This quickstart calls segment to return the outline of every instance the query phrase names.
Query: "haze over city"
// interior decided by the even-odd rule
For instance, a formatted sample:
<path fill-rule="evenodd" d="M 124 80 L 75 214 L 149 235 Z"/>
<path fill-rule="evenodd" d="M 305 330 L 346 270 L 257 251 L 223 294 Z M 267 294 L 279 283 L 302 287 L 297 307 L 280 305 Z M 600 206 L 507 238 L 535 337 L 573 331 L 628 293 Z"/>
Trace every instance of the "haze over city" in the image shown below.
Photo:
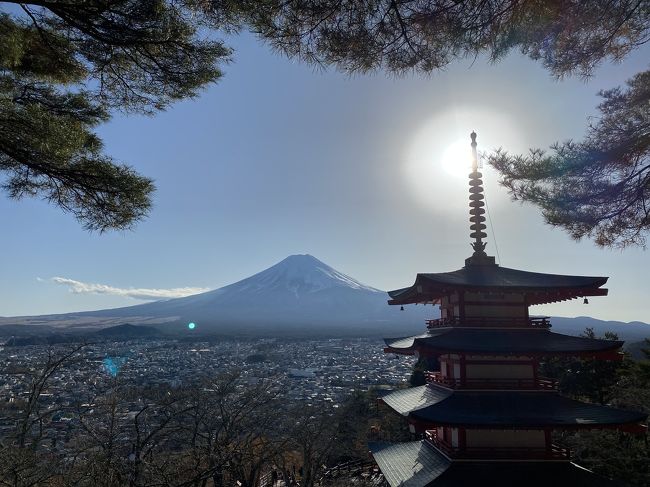
<path fill-rule="evenodd" d="M 118 116 L 99 129 L 109 154 L 155 180 L 157 188 L 151 215 L 129 232 L 86 233 L 72 217 L 38 200 L 0 200 L 5 258 L 0 293 L 1 316 L 31 315 L 111 308 L 205 291 L 227 285 L 267 268 L 291 254 L 309 253 L 370 287 L 389 290 L 411 285 L 416 272 L 440 272 L 458 269 L 470 253 L 467 209 L 467 170 L 459 169 L 453 148 L 468 144 L 471 130 L 478 132 L 479 151 L 488 152 L 500 147 L 516 154 L 571 138 L 581 139 L 599 102 L 598 91 L 620 85 L 647 65 L 649 48 L 639 49 L 619 64 L 603 64 L 588 81 L 572 78 L 556 81 L 539 65 L 515 53 L 495 65 L 481 58 L 454 63 L 446 71 L 429 76 L 411 75 L 395 79 L 381 74 L 351 77 L 329 69 L 320 70 L 279 56 L 250 35 L 239 35 L 229 40 L 236 54 L 223 79 L 193 100 L 178 103 L 156 117 Z M 591 298 L 588 307 L 579 300 L 534 308 L 535 312 L 557 316 L 587 315 L 602 319 L 650 321 L 646 301 L 650 288 L 644 272 L 647 255 L 643 249 L 602 250 L 586 239 L 577 243 L 560 230 L 545 225 L 537 208 L 512 203 L 490 167 L 483 167 L 492 226 L 488 225 L 487 250 L 502 266 L 550 273 L 608 276 L 609 297 Z"/>

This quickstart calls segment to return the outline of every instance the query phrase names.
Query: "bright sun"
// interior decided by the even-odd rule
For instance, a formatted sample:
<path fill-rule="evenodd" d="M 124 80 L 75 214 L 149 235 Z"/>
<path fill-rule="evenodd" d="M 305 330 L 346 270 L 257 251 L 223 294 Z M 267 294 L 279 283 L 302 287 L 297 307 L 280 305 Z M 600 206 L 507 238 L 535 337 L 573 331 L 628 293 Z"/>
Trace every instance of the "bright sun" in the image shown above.
<path fill-rule="evenodd" d="M 404 148 L 402 167 L 408 194 L 427 208 L 439 210 L 443 206 L 448 212 L 450 205 L 467 206 L 468 177 L 471 170 L 471 143 L 470 132 L 474 129 L 478 134 L 478 147 L 483 150 L 496 146 L 516 147 L 520 137 L 520 128 L 502 113 L 475 107 L 468 109 L 459 107 L 438 113 L 414 131 Z"/>
<path fill-rule="evenodd" d="M 483 151 L 502 146 L 515 150 L 520 147 L 523 133 L 522 125 L 509 118 L 506 112 L 493 110 L 484 106 L 453 106 L 446 109 L 437 110 L 429 120 L 423 120 L 406 142 L 401 162 L 405 184 L 404 188 L 411 197 L 426 208 L 442 211 L 443 206 L 448 213 L 450 206 L 467 207 L 468 176 L 471 171 L 471 141 L 470 134 L 473 130 L 477 132 L 478 149 Z"/>
<path fill-rule="evenodd" d="M 452 176 L 466 179 L 471 171 L 472 156 L 470 143 L 466 140 L 458 140 L 446 148 L 441 159 L 442 167 L 446 173 Z"/>
<path fill-rule="evenodd" d="M 440 135 L 430 127 L 425 127 L 415 134 L 407 152 L 404 168 L 407 178 L 410 183 L 414 196 L 428 206 L 439 208 L 443 200 L 446 205 L 465 204 L 464 196 L 467 186 L 467 178 L 471 170 L 471 149 L 469 137 L 457 139 L 450 144 L 440 143 L 444 138 L 444 134 Z"/>

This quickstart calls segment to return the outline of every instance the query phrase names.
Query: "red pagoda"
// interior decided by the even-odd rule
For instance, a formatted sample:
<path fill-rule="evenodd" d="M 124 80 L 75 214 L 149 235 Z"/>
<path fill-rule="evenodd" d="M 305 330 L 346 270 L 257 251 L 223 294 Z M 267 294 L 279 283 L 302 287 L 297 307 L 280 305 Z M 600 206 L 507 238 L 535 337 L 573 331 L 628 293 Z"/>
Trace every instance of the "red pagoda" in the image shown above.
<path fill-rule="evenodd" d="M 548 486 L 551 481 L 558 485 L 583 486 L 618 485 L 570 462 L 569 451 L 552 443 L 552 432 L 557 430 L 608 428 L 632 432 L 644 432 L 646 415 L 578 401 L 559 395 L 555 382 L 539 375 L 540 362 L 548 358 L 566 356 L 588 357 L 601 360 L 620 360 L 622 342 L 569 336 L 551 332 L 548 318 L 534 318 L 529 315 L 529 306 L 586 297 L 607 295 L 606 278 L 544 274 L 500 267 L 486 252 L 483 184 L 477 163 L 476 134 L 472 133 L 472 171 L 470 175 L 470 215 L 473 255 L 466 260 L 463 268 L 452 272 L 418 274 L 413 286 L 389 292 L 391 305 L 436 304 L 440 306 L 441 318 L 427 321 L 428 332 L 418 336 L 386 340 L 385 352 L 436 358 L 441 370 L 428 373 L 426 385 L 390 392 L 380 399 L 408 421 L 411 432 L 422 437 L 419 441 L 395 444 L 377 443 L 369 445 L 375 459 L 390 487 L 461 486 Z"/>

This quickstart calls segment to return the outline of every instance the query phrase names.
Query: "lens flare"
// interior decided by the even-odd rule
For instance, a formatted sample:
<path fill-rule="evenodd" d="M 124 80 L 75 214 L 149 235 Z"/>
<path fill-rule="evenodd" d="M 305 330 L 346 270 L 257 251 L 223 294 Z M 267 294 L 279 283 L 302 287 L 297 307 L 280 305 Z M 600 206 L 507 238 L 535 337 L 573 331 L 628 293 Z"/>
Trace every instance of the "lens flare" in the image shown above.
<path fill-rule="evenodd" d="M 105 357 L 102 364 L 105 372 L 111 376 L 116 377 L 120 371 L 122 367 L 126 362 L 126 357 Z"/>
<path fill-rule="evenodd" d="M 192 330 L 195 329 L 196 325 L 194 322 L 191 322 L 187 325 L 188 329 Z"/>

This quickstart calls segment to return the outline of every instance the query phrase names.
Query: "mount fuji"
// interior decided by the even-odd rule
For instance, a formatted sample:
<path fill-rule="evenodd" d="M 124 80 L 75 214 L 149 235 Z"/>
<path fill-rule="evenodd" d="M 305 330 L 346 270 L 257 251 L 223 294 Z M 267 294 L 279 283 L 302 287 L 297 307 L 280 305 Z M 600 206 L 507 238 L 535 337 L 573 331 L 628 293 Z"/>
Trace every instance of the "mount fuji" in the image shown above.
<path fill-rule="evenodd" d="M 218 289 L 190 296 L 120 308 L 65 314 L 1 319 L 0 324 L 41 324 L 55 327 L 80 329 L 112 326 L 124 323 L 159 325 L 164 324 L 166 329 L 184 329 L 188 322 L 196 323 L 196 331 L 246 334 L 251 333 L 268 335 L 276 333 L 307 334 L 380 335 L 388 333 L 395 335 L 422 332 L 424 319 L 436 317 L 439 311 L 432 307 L 408 307 L 403 313 L 399 307 L 387 305 L 387 293 L 364 284 L 334 269 L 311 255 L 292 255 L 269 268 L 250 277 Z"/>

